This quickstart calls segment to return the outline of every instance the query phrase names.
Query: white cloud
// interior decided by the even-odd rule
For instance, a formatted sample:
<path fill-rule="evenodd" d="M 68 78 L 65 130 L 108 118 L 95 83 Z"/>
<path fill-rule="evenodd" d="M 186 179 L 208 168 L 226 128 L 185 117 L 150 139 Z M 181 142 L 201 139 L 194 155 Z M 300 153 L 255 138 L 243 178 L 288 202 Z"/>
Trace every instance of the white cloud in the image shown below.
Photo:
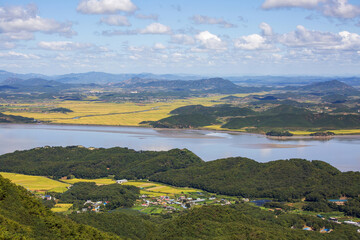
<path fill-rule="evenodd" d="M 131 26 L 131 25 L 128 20 L 126 16 L 118 15 L 112 15 L 105 17 L 101 18 L 100 22 L 112 26 Z"/>
<path fill-rule="evenodd" d="M 185 45 L 191 45 L 195 44 L 195 39 L 191 36 L 184 34 L 175 34 L 171 36 L 171 43 L 173 43 Z"/>
<path fill-rule="evenodd" d="M 279 42 L 280 42 L 285 45 L 291 47 L 309 47 L 322 48 L 331 46 L 336 45 L 339 40 L 339 36 L 335 34 L 328 32 L 324 32 L 308 30 L 304 26 L 300 25 L 298 25 L 295 31 L 281 35 L 279 38 Z"/>
<path fill-rule="evenodd" d="M 10 52 L 0 52 L 0 57 L 8 58 L 13 59 L 40 59 L 40 57 L 36 55 L 30 54 L 21 53 L 13 51 L 8 51 Z"/>
<path fill-rule="evenodd" d="M 325 3 L 321 10 L 322 12 L 325 16 L 341 18 L 347 19 L 352 18 L 358 17 L 360 14 L 360 6 L 353 5 L 348 3 L 348 0 L 330 0 L 326 5 Z"/>
<path fill-rule="evenodd" d="M 145 34 L 170 34 L 171 32 L 171 28 L 167 26 L 160 23 L 152 23 L 145 28 L 138 31 L 138 33 Z"/>
<path fill-rule="evenodd" d="M 125 12 L 133 12 L 138 9 L 137 8 L 131 1 L 132 0 L 82 0 L 77 7 L 77 11 L 78 11 L 85 14 L 112 14 L 120 11 Z"/>
<path fill-rule="evenodd" d="M 226 48 L 225 43 L 217 36 L 207 31 L 203 31 L 196 35 L 195 38 L 201 43 L 203 47 L 207 49 L 220 50 L 225 50 Z"/>
<path fill-rule="evenodd" d="M 79 43 L 68 41 L 58 41 L 48 42 L 42 41 L 38 43 L 38 45 L 39 47 L 47 50 L 62 51 L 72 51 L 81 49 L 85 49 L 89 48 L 93 46 L 92 44 L 83 43 Z"/>
<path fill-rule="evenodd" d="M 262 35 L 266 36 L 270 36 L 273 35 L 273 31 L 271 26 L 268 24 L 264 22 L 262 22 L 259 27 L 260 27 L 260 28 L 262 31 Z"/>
<path fill-rule="evenodd" d="M 303 48 L 311 49 L 319 51 L 319 50 L 325 53 L 328 51 L 334 52 L 335 51 L 355 51 L 360 50 L 360 35 L 356 33 L 352 33 L 344 31 L 338 33 L 324 32 L 319 31 L 309 30 L 304 27 L 300 25 L 298 25 L 296 31 L 281 35 L 278 41 L 288 47 Z"/>
<path fill-rule="evenodd" d="M 351 4 L 346 0 L 266 0 L 262 5 L 262 9 L 285 8 L 292 8 L 296 7 L 298 8 L 315 9 L 323 15 L 328 17 L 332 17 L 344 19 L 348 19 L 355 18 L 360 16 L 360 6 Z"/>
<path fill-rule="evenodd" d="M 207 16 L 199 15 L 195 15 L 190 19 L 196 24 L 204 24 L 215 25 L 219 25 L 224 28 L 228 28 L 237 27 L 233 24 L 228 22 L 221 18 L 215 18 Z"/>
<path fill-rule="evenodd" d="M 236 40 L 234 44 L 235 47 L 244 50 L 261 50 L 268 49 L 272 48 L 272 45 L 267 43 L 267 42 L 266 38 L 258 34 L 250 34 L 252 35 L 244 36 L 243 36 Z"/>
<path fill-rule="evenodd" d="M 28 5 L 24 7 L 20 6 L 0 7 L 0 31 L 2 35 L 8 33 L 8 37 L 11 39 L 18 40 L 29 39 L 33 38 L 32 32 L 41 32 L 50 34 L 57 33 L 61 35 L 67 36 L 71 36 L 76 33 L 72 30 L 72 23 L 61 23 L 56 21 L 52 19 L 46 19 L 41 17 L 37 15 L 38 11 L 35 5 Z"/>
<path fill-rule="evenodd" d="M 144 15 L 146 14 L 137 14 L 135 17 L 139 19 L 144 19 L 157 21 L 158 19 L 158 15 L 156 14 Z"/>
<path fill-rule="evenodd" d="M 262 4 L 262 8 L 264 9 L 279 8 L 289 8 L 293 7 L 306 8 L 310 9 L 312 8 L 316 8 L 319 4 L 320 3 L 326 2 L 328 0 L 264 0 L 266 1 Z"/>
<path fill-rule="evenodd" d="M 159 50 L 167 49 L 166 48 L 166 46 L 161 43 L 157 43 L 154 45 L 154 49 Z"/>

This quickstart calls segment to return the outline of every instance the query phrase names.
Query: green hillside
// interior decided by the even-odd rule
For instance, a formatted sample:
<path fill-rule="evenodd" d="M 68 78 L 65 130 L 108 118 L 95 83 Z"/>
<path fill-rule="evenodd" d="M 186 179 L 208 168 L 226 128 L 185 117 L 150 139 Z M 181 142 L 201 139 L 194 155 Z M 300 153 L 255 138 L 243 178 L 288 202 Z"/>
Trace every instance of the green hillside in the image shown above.
<path fill-rule="evenodd" d="M 174 149 L 169 151 L 158 152 L 152 151 L 137 151 L 125 148 L 118 147 L 107 149 L 102 148 L 93 150 L 82 147 L 73 146 L 71 147 L 47 147 L 39 148 L 23 151 L 18 151 L 0 156 L 0 171 L 20 173 L 32 175 L 49 176 L 53 176 L 59 178 L 64 176 L 73 175 L 78 178 L 97 178 L 106 177 L 109 175 L 115 175 L 119 178 L 125 178 L 129 179 L 140 178 L 145 178 L 152 175 L 157 172 L 161 172 L 171 169 L 183 168 L 189 165 L 201 162 L 201 159 L 191 152 L 187 150 Z"/>
<path fill-rule="evenodd" d="M 77 224 L 70 220 L 56 215 L 46 208 L 26 190 L 22 187 L 17 186 L 1 176 L 0 177 L 0 239 L 85 239 L 120 239 L 89 226 Z"/>
<path fill-rule="evenodd" d="M 22 117 L 23 116 L 8 115 L 1 113 L 0 114 L 0 123 L 33 123 L 36 121 L 32 118 Z"/>
<path fill-rule="evenodd" d="M 222 194 L 248 197 L 275 198 L 283 201 L 294 199 L 300 199 L 305 196 L 312 193 L 319 193 L 325 197 L 337 197 L 344 194 L 351 196 L 357 196 L 360 192 L 360 173 L 341 172 L 327 163 L 320 161 L 308 161 L 300 159 L 282 160 L 260 163 L 250 159 L 238 157 L 215 160 L 195 165 L 184 169 L 172 170 L 156 174 L 149 178 L 152 180 L 183 187 L 187 186 L 202 189 L 211 192 Z"/>

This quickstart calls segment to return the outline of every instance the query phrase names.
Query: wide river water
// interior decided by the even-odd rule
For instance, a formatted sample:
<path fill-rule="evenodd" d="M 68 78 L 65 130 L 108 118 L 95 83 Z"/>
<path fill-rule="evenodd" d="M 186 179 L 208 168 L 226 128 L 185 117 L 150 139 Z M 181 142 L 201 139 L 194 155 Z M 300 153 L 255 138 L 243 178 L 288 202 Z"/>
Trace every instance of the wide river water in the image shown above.
<path fill-rule="evenodd" d="M 234 133 L 199 130 L 157 130 L 148 128 L 130 127 L 88 126 L 60 125 L 10 124 L 0 124 L 0 154 L 44 146 L 58 146 L 81 145 L 88 147 L 126 147 L 137 150 L 168 150 L 174 148 L 187 148 L 206 161 L 222 158 L 239 156 L 251 158 L 259 162 L 265 162 L 273 160 L 296 158 L 302 158 L 310 160 L 323 160 L 343 171 L 360 171 L 360 136 L 340 136 L 327 140 L 312 139 L 308 138 L 285 140 L 270 139 L 261 135 L 253 134 Z"/>

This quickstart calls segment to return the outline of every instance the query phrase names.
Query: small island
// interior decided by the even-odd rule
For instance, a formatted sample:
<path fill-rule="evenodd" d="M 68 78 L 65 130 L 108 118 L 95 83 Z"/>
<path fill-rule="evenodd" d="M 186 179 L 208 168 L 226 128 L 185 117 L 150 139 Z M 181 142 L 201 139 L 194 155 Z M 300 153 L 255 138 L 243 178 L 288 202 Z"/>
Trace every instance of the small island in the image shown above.
<path fill-rule="evenodd" d="M 266 136 L 273 137 L 290 137 L 294 135 L 288 131 L 283 131 L 273 130 L 268 132 L 267 131 Z"/>

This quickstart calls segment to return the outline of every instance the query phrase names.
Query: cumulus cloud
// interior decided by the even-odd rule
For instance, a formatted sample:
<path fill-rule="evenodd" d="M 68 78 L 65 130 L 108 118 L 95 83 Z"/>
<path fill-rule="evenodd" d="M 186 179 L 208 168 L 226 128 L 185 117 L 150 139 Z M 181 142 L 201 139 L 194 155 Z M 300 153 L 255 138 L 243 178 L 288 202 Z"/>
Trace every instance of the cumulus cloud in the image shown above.
<path fill-rule="evenodd" d="M 318 50 L 325 51 L 331 50 L 330 51 L 338 50 L 345 51 L 360 50 L 360 35 L 355 33 L 344 31 L 338 33 L 324 32 L 319 31 L 309 30 L 299 24 L 295 31 L 281 35 L 279 38 L 279 42 L 288 47 L 305 48 L 320 51 Z"/>
<path fill-rule="evenodd" d="M 321 10 L 324 15 L 326 16 L 340 18 L 348 19 L 358 17 L 360 14 L 360 6 L 353 5 L 348 3 L 348 0 L 331 0 L 326 4 L 324 4 Z"/>
<path fill-rule="evenodd" d="M 217 36 L 213 34 L 208 31 L 203 31 L 196 35 L 195 38 L 201 43 L 202 47 L 207 48 L 205 49 L 220 50 L 225 50 L 226 48 L 226 46 L 224 42 Z"/>
<path fill-rule="evenodd" d="M 237 26 L 233 24 L 226 21 L 222 18 L 216 18 L 207 16 L 199 15 L 194 15 L 191 19 L 193 23 L 198 24 L 199 24 L 218 25 L 224 28 L 230 28 L 235 27 Z"/>
<path fill-rule="evenodd" d="M 156 43 L 153 48 L 156 50 L 161 50 L 166 49 L 166 46 L 161 43 Z"/>
<path fill-rule="evenodd" d="M 12 59 L 40 59 L 40 57 L 36 55 L 30 54 L 21 53 L 13 51 L 8 51 L 10 52 L 0 52 L 0 57 L 2 57 Z"/>
<path fill-rule="evenodd" d="M 41 17 L 37 15 L 38 11 L 36 5 L 29 5 L 25 6 L 18 6 L 0 7 L 0 30 L 1 34 L 7 34 L 10 39 L 17 40 L 22 40 L 34 38 L 33 37 L 32 33 L 37 32 L 41 32 L 45 33 L 50 34 L 56 33 L 65 36 L 71 36 L 76 34 L 72 29 L 72 23 L 61 23 L 56 21 L 52 19 L 46 19 Z"/>
<path fill-rule="evenodd" d="M 77 11 L 86 14 L 112 14 L 118 12 L 133 12 L 137 10 L 137 9 L 136 5 L 131 2 L 131 0 L 82 0 L 77 7 Z"/>
<path fill-rule="evenodd" d="M 105 17 L 101 18 L 100 22 L 111 26 L 131 26 L 131 25 L 128 20 L 126 16 L 118 15 L 112 15 Z"/>
<path fill-rule="evenodd" d="M 355 18 L 360 16 L 360 6 L 351 4 L 346 0 L 295 0 L 297 1 L 291 0 L 266 0 L 262 5 L 262 9 L 285 8 L 298 8 L 315 9 L 323 15 L 329 17 L 333 17 L 343 19 L 348 19 Z"/>
<path fill-rule="evenodd" d="M 260 36 L 260 34 L 252 34 L 245 36 L 243 36 L 239 38 L 234 41 L 234 46 L 239 49 L 246 50 L 265 50 L 274 48 L 273 44 L 272 43 L 274 36 L 275 38 L 272 28 L 268 23 L 262 22 L 259 26 L 259 27 L 262 31 Z"/>
<path fill-rule="evenodd" d="M 170 34 L 171 32 L 171 28 L 167 26 L 160 23 L 153 23 L 149 25 L 146 28 L 142 29 L 139 30 L 138 33 L 143 34 Z"/>
<path fill-rule="evenodd" d="M 259 27 L 260 27 L 260 28 L 262 31 L 262 35 L 266 36 L 270 36 L 273 35 L 273 31 L 271 26 L 268 24 L 264 22 L 262 22 Z"/>
<path fill-rule="evenodd" d="M 191 45 L 195 44 L 195 39 L 191 36 L 184 34 L 175 34 L 171 36 L 171 43 L 173 43 L 185 45 Z"/>
<path fill-rule="evenodd" d="M 261 7 L 264 9 L 281 8 L 288 8 L 295 7 L 313 9 L 311 8 L 316 8 L 319 4 L 320 3 L 326 2 L 328 0 L 265 0 Z"/>
<path fill-rule="evenodd" d="M 139 19 L 153 20 L 156 21 L 158 20 L 158 15 L 156 14 L 151 14 L 147 15 L 143 14 L 136 14 L 136 15 L 135 17 Z"/>
<path fill-rule="evenodd" d="M 267 43 L 267 42 L 266 38 L 258 34 L 250 34 L 252 35 L 244 36 L 243 36 L 236 40 L 234 44 L 235 47 L 244 50 L 261 50 L 268 49 L 272 48 L 272 45 Z"/>
<path fill-rule="evenodd" d="M 89 48 L 93 46 L 92 44 L 84 43 L 79 43 L 68 41 L 54 41 L 50 42 L 42 41 L 38 43 L 38 46 L 43 49 L 49 50 L 60 51 L 70 51 Z"/>

